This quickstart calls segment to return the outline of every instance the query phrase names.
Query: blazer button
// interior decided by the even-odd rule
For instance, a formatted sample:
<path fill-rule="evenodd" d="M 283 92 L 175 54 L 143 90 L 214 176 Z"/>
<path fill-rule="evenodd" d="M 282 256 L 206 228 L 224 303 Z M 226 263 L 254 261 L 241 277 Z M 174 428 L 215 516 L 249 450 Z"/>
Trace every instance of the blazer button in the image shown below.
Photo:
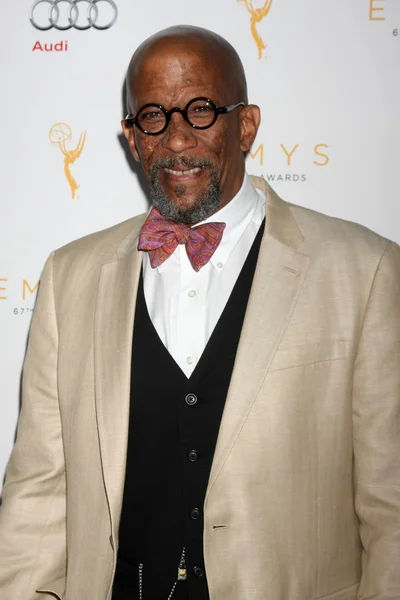
<path fill-rule="evenodd" d="M 193 568 L 193 572 L 195 576 L 199 578 L 203 577 L 204 573 L 204 569 L 200 566 L 194 566 Z"/>
<path fill-rule="evenodd" d="M 187 405 L 191 406 L 196 404 L 198 400 L 195 394 L 187 394 L 185 398 L 185 403 L 186 401 Z"/>
<path fill-rule="evenodd" d="M 190 513 L 191 518 L 194 520 L 196 520 L 200 518 L 201 514 L 200 510 L 197 508 L 193 508 Z"/>

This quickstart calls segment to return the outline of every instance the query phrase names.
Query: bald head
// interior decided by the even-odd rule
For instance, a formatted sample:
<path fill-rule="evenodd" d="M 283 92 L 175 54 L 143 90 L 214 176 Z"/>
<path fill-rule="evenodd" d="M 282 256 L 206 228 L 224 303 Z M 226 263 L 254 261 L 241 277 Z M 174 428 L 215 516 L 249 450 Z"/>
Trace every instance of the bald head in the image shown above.
<path fill-rule="evenodd" d="M 247 85 L 243 66 L 238 54 L 231 44 L 219 35 L 209 30 L 187 25 L 181 25 L 165 29 L 146 39 L 136 50 L 130 62 L 127 74 L 127 104 L 129 112 L 135 113 L 137 108 L 135 100 L 140 90 L 140 75 L 144 65 L 158 55 L 166 54 L 173 54 L 178 57 L 190 54 L 196 55 L 205 66 L 215 71 L 223 83 L 226 90 L 235 101 L 243 101 L 247 104 Z"/>

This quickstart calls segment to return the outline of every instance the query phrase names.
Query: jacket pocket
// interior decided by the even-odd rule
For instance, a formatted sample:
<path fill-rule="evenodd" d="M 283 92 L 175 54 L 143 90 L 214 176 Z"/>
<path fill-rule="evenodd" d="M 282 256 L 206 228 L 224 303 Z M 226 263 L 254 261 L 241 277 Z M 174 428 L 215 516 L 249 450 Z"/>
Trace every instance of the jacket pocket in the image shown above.
<path fill-rule="evenodd" d="M 357 594 L 359 587 L 359 582 L 351 586 L 325 596 L 319 597 L 314 600 L 357 600 Z"/>
<path fill-rule="evenodd" d="M 46 594 L 58 600 L 64 600 L 65 588 L 65 577 L 56 580 L 48 584 L 42 586 L 36 590 L 36 593 L 41 594 Z"/>
<path fill-rule="evenodd" d="M 274 371 L 325 362 L 345 359 L 347 355 L 347 341 L 340 339 L 338 340 L 330 340 L 322 341 L 317 343 L 294 346 L 278 349 L 272 362 L 270 367 L 270 371 Z"/>

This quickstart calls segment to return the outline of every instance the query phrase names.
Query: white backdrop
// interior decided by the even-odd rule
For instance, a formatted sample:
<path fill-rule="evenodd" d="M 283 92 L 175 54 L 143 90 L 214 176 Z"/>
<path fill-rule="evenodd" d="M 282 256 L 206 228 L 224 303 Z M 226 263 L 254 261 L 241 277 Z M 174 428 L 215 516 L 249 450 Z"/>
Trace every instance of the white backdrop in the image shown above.
<path fill-rule="evenodd" d="M 0 22 L 0 42 L 3 66 L 0 102 L 1 137 L 0 272 L 0 484 L 13 442 L 18 412 L 20 376 L 28 329 L 41 270 L 48 253 L 69 241 L 142 212 L 148 206 L 136 174 L 132 171 L 119 138 L 124 74 L 132 52 L 141 41 L 161 28 L 180 23 L 203 26 L 222 34 L 235 46 L 243 60 L 248 77 L 250 101 L 261 105 L 263 122 L 248 162 L 249 173 L 264 174 L 284 199 L 363 224 L 400 243 L 398 195 L 396 184 L 399 169 L 400 37 L 400 0 L 203 0 L 197 3 L 186 0 L 94 0 L 60 0 L 34 5 L 34 0 L 0 0 L 3 17 Z M 68 15 L 75 26 L 89 29 L 57 30 L 68 25 Z M 109 24 L 116 17 L 115 23 L 107 29 L 95 29 Z"/>

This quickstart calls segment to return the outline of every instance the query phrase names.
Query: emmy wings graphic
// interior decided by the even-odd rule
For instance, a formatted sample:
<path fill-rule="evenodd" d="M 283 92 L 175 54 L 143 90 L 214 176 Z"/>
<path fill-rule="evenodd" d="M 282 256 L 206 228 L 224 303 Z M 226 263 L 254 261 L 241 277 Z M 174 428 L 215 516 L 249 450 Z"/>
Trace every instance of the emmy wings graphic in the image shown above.
<path fill-rule="evenodd" d="M 264 42 L 259 33 L 257 29 L 257 25 L 269 14 L 273 0 L 264 0 L 263 5 L 257 8 L 253 6 L 253 0 L 238 0 L 236 1 L 245 6 L 250 14 L 250 22 L 251 32 L 258 49 L 258 57 L 260 60 L 263 56 L 263 53 L 267 46 Z"/>
<path fill-rule="evenodd" d="M 67 145 L 71 140 L 72 136 L 72 132 L 69 126 L 64 123 L 57 123 L 50 129 L 49 138 L 51 144 L 59 148 L 64 157 L 64 174 L 70 186 L 72 199 L 76 198 L 76 191 L 79 187 L 70 170 L 70 165 L 74 163 L 81 155 L 85 145 L 86 139 L 86 132 L 84 132 L 80 135 L 78 143 L 75 149 L 68 149 Z"/>

